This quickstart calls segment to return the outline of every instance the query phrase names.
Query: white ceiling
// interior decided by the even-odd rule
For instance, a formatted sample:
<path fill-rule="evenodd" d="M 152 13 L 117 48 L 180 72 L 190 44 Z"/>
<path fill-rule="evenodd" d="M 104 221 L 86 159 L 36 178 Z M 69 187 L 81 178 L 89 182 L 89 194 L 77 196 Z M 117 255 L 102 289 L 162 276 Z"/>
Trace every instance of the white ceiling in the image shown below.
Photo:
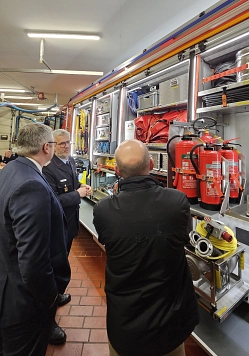
<path fill-rule="evenodd" d="M 14 88 L 21 89 L 34 88 L 34 92 L 44 92 L 46 99 L 41 104 L 52 106 L 56 93 L 58 97 L 58 105 L 65 105 L 71 97 L 99 78 L 95 76 L 88 76 L 27 73 L 18 72 L 18 69 L 48 69 L 45 65 L 39 63 L 40 55 L 40 39 L 30 38 L 26 35 L 28 31 L 58 31 L 83 32 L 99 34 L 102 39 L 94 41 L 45 39 L 44 59 L 51 69 L 70 70 L 90 70 L 108 73 L 126 60 L 139 53 L 204 10 L 216 3 L 216 1 L 196 0 L 75 0 L 68 1 L 57 0 L 1 0 L 0 5 L 0 88 Z M 7 67 L 14 71 L 6 72 Z"/>

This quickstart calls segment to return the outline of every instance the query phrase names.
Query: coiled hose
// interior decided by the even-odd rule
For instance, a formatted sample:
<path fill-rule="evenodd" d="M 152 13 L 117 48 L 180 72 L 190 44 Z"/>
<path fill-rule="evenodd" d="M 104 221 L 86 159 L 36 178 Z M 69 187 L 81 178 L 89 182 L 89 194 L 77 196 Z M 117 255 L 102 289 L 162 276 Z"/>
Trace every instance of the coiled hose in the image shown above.
<path fill-rule="evenodd" d="M 212 244 L 213 246 L 219 250 L 223 251 L 224 253 L 218 256 L 207 256 L 206 258 L 214 260 L 230 256 L 231 255 L 236 251 L 237 247 L 237 239 L 236 239 L 232 230 L 226 226 L 224 226 L 224 228 L 232 237 L 232 241 L 230 242 L 225 241 L 227 240 L 219 239 L 217 238 L 211 235 L 210 235 L 208 239 Z M 205 238 L 207 234 L 207 232 L 204 227 L 204 226 L 206 222 L 202 221 L 197 224 L 196 228 L 196 232 L 200 234 L 201 236 Z M 198 254 L 198 251 L 195 252 Z"/>

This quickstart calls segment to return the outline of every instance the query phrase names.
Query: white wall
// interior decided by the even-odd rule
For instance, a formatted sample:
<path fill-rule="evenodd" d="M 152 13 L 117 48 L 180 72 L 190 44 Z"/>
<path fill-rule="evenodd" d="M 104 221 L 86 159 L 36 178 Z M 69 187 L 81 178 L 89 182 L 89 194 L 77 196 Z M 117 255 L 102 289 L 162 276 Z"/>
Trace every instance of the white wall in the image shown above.
<path fill-rule="evenodd" d="M 114 68 L 142 51 L 181 26 L 210 7 L 218 2 L 215 0 L 159 0 L 133 0 L 132 5 L 126 6 L 131 2 L 127 1 L 120 11 L 120 15 L 112 19 L 112 26 L 109 28 L 117 29 L 120 36 L 119 56 L 115 58 L 110 62 L 111 68 Z M 134 37 L 136 40 L 135 45 L 133 45 L 134 41 Z M 127 32 L 131 34 L 127 37 Z M 127 42 L 123 42 L 125 37 Z M 125 51 L 124 48 L 130 48 Z M 128 44 L 130 40 L 131 45 Z"/>
<path fill-rule="evenodd" d="M 4 152 L 9 149 L 10 145 L 9 141 L 10 137 L 10 133 L 11 117 L 11 110 L 8 108 L 4 107 L 0 107 L 0 135 L 8 135 L 8 139 L 7 141 L 3 140 L 0 140 L 0 155 L 4 156 Z"/>

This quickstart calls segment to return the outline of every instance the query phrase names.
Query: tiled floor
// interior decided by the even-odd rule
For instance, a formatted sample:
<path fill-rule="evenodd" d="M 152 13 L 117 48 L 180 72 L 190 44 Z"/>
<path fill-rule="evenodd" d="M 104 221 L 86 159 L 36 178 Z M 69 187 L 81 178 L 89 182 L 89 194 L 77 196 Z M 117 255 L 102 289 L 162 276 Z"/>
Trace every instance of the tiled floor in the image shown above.
<path fill-rule="evenodd" d="M 65 331 L 67 335 L 67 341 L 64 345 L 56 346 L 49 345 L 47 351 L 46 356 L 109 356 L 109 351 L 107 341 L 107 336 L 105 324 L 106 308 L 106 300 L 104 290 L 104 274 L 106 258 L 105 253 L 97 244 L 93 239 L 90 233 L 82 227 L 78 236 L 74 241 L 69 258 L 72 272 L 71 280 L 68 287 L 67 292 L 71 294 L 72 298 L 70 303 L 62 307 L 58 308 L 56 318 L 57 322 Z M 186 356 L 205 356 L 207 355 L 190 336 L 185 344 Z"/>

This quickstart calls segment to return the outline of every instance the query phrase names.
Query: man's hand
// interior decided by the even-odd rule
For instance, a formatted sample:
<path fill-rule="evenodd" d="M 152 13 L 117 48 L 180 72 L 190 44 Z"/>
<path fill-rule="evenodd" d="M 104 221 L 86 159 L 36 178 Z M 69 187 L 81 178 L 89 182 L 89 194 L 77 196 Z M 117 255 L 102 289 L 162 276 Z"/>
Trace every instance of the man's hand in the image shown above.
<path fill-rule="evenodd" d="M 81 184 L 80 188 L 77 189 L 77 191 L 78 191 L 81 198 L 83 198 L 83 197 L 91 195 L 91 193 L 92 191 L 90 186 L 85 184 Z"/>

